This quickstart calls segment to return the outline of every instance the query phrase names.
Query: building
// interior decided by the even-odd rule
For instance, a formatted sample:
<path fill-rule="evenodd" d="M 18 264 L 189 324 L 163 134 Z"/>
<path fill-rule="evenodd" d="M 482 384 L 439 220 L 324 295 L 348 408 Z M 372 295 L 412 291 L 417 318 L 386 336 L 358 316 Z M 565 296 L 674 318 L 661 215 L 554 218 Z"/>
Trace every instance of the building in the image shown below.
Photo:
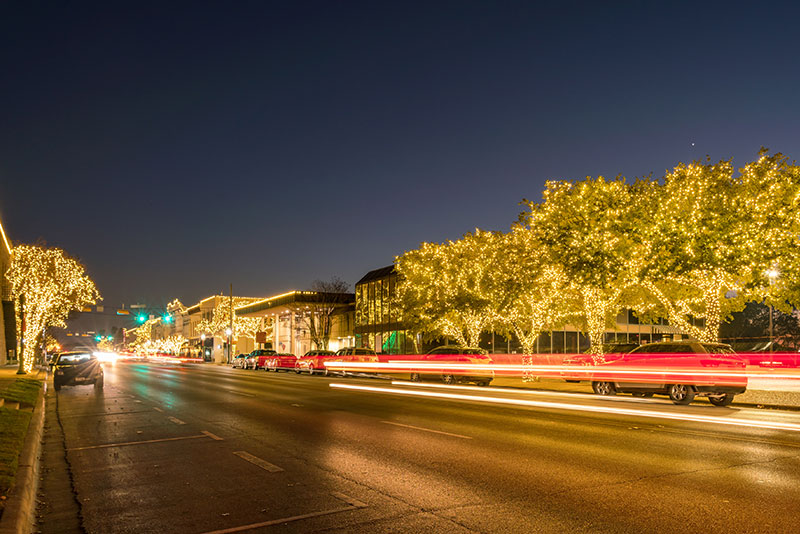
<path fill-rule="evenodd" d="M 414 348 L 414 340 L 407 333 L 403 326 L 398 310 L 394 304 L 398 275 L 394 265 L 367 272 L 355 285 L 355 325 L 354 330 L 355 346 L 369 348 L 387 354 L 410 354 L 416 352 Z"/>
<path fill-rule="evenodd" d="M 12 251 L 11 244 L 7 237 L 1 221 L 0 222 L 0 365 L 4 365 L 12 360 L 16 360 L 16 316 L 14 302 L 11 293 L 10 285 L 4 275 L 10 266 Z"/>
<path fill-rule="evenodd" d="M 355 341 L 353 335 L 355 295 L 351 293 L 330 293 L 310 291 L 293 291 L 267 298 L 236 308 L 237 317 L 265 317 L 272 326 L 271 336 L 265 340 L 269 347 L 281 353 L 289 353 L 300 356 L 313 349 L 322 348 L 314 346 L 309 329 L 309 319 L 313 316 L 319 317 L 330 314 L 331 325 L 328 349 L 333 350 L 353 346 Z"/>
<path fill-rule="evenodd" d="M 435 346 L 446 344 L 448 340 L 436 340 L 431 343 L 423 344 L 419 335 L 416 339 L 404 327 L 395 299 L 398 276 L 395 265 L 369 271 L 355 285 L 355 346 L 370 348 L 385 354 L 410 354 L 427 351 Z M 681 336 L 681 332 L 662 320 L 657 324 L 641 324 L 630 309 L 624 309 L 616 317 L 616 328 L 606 331 L 606 342 L 611 343 L 648 343 Z M 537 340 L 536 353 L 579 353 L 588 350 L 590 345 L 588 336 L 573 325 L 566 325 L 559 329 L 542 333 Z M 485 332 L 481 337 L 480 346 L 495 354 L 505 353 L 520 353 L 522 348 L 514 336 L 507 338 L 495 332 Z"/>

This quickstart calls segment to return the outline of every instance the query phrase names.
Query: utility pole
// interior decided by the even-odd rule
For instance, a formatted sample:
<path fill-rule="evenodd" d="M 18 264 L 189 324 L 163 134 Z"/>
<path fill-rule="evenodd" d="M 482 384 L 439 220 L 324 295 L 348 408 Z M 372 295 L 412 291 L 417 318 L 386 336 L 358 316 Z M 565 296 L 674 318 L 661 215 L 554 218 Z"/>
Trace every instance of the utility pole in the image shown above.
<path fill-rule="evenodd" d="M 229 314 L 229 329 L 230 333 L 228 337 L 228 363 L 232 362 L 232 349 L 233 327 L 233 305 L 232 282 L 230 285 Z"/>

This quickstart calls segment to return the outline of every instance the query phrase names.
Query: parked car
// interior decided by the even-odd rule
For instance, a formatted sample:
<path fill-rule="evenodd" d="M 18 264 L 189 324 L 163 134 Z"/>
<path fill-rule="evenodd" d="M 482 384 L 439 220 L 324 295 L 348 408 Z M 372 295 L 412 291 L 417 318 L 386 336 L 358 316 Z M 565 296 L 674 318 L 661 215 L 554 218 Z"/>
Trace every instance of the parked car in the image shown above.
<path fill-rule="evenodd" d="M 104 383 L 104 374 L 102 365 L 92 353 L 81 351 L 75 351 L 71 352 L 63 352 L 58 354 L 51 364 L 53 372 L 53 381 L 54 389 L 58 392 L 63 386 L 92 385 L 98 390 L 103 389 Z"/>
<path fill-rule="evenodd" d="M 727 406 L 734 400 L 734 396 L 745 392 L 748 380 L 744 374 L 746 363 L 727 344 L 686 341 L 653 343 L 641 346 L 618 358 L 595 366 L 591 371 L 592 388 L 595 393 L 602 395 L 613 395 L 617 393 L 629 393 L 639 396 L 666 395 L 676 404 L 689 404 L 696 397 L 705 395 L 714 406 Z M 626 370 L 628 374 L 622 375 L 613 371 Z M 730 371 L 742 371 L 733 377 Z"/>
<path fill-rule="evenodd" d="M 336 353 L 337 358 L 344 362 L 371 363 L 375 363 L 380 362 L 376 352 L 372 349 L 366 348 L 349 347 L 340 349 Z M 342 376 L 346 376 L 349 374 L 374 374 L 374 371 L 362 370 L 359 368 L 354 369 L 338 371 Z"/>
<path fill-rule="evenodd" d="M 295 371 L 299 374 L 303 371 L 307 371 L 310 375 L 319 374 L 328 374 L 323 361 L 336 359 L 336 353 L 329 350 L 310 350 L 296 361 Z"/>
<path fill-rule="evenodd" d="M 231 364 L 233 368 L 237 368 L 244 369 L 245 361 L 248 355 L 246 354 L 237 354 L 233 359 L 231 363 Z"/>
<path fill-rule="evenodd" d="M 482 369 L 468 370 L 443 368 L 438 370 L 434 364 L 440 364 L 489 365 L 494 361 L 487 355 L 485 350 L 478 348 L 459 346 L 442 346 L 434 349 L 421 357 L 419 362 L 425 364 L 426 370 L 414 371 L 410 373 L 410 380 L 417 382 L 424 380 L 440 380 L 446 384 L 455 384 L 463 382 L 473 382 L 480 386 L 488 386 L 494 377 L 494 371 L 490 369 Z"/>
<path fill-rule="evenodd" d="M 255 349 L 245 357 L 244 366 L 245 369 L 250 369 L 257 370 L 265 367 L 265 361 L 276 353 L 276 351 L 268 349 Z"/>
<path fill-rule="evenodd" d="M 286 371 L 295 370 L 298 359 L 295 355 L 286 353 L 277 353 L 267 358 L 265 365 L 265 371 L 269 371 L 272 370 L 276 372 L 281 370 Z"/>

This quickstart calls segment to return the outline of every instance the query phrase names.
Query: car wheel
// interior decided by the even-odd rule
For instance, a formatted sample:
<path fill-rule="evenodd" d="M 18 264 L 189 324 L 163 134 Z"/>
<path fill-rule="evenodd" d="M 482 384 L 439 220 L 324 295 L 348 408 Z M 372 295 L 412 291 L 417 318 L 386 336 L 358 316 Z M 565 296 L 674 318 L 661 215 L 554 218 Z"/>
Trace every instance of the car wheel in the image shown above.
<path fill-rule="evenodd" d="M 602 381 L 592 382 L 592 388 L 594 392 L 599 395 L 605 396 L 609 396 L 614 395 L 617 393 L 615 386 L 612 382 Z"/>
<path fill-rule="evenodd" d="M 296 374 L 301 374 L 301 368 L 298 366 L 296 366 L 295 369 Z"/>
<path fill-rule="evenodd" d="M 102 376 L 95 380 L 94 385 L 95 389 L 100 390 L 102 390 L 104 386 L 104 377 Z"/>
<path fill-rule="evenodd" d="M 310 376 L 313 376 L 316 372 L 316 371 L 313 365 L 309 365 L 308 368 L 308 372 Z"/>
<path fill-rule="evenodd" d="M 421 377 L 419 373 L 411 373 L 410 376 L 410 381 L 415 382 L 421 382 Z"/>
<path fill-rule="evenodd" d="M 456 384 L 457 382 L 456 378 L 454 375 L 450 374 L 443 374 L 442 376 L 442 380 L 445 384 L 452 385 Z"/>
<path fill-rule="evenodd" d="M 682 405 L 686 405 L 692 402 L 696 394 L 692 386 L 684 384 L 672 384 L 669 388 L 669 397 L 674 404 Z"/>
<path fill-rule="evenodd" d="M 728 406 L 733 402 L 734 398 L 734 394 L 728 393 L 719 395 L 711 396 L 707 397 L 711 403 L 716 406 Z"/>
<path fill-rule="evenodd" d="M 481 387 L 485 387 L 489 386 L 490 382 L 491 381 L 485 380 L 477 382 L 477 385 Z"/>

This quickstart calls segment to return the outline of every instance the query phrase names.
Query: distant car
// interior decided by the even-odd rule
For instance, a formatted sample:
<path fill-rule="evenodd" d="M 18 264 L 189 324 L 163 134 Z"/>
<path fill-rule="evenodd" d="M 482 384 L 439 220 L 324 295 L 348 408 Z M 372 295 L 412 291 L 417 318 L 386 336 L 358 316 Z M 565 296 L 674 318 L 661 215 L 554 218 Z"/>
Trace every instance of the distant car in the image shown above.
<path fill-rule="evenodd" d="M 250 369 L 257 370 L 265 367 L 265 363 L 268 358 L 276 354 L 276 351 L 269 349 L 255 349 L 245 357 L 244 366 L 245 369 Z"/>
<path fill-rule="evenodd" d="M 245 361 L 248 355 L 246 354 L 237 354 L 233 359 L 231 363 L 231 364 L 233 368 L 237 368 L 244 369 Z"/>
<path fill-rule="evenodd" d="M 311 350 L 298 359 L 295 368 L 296 373 L 300 374 L 303 371 L 307 371 L 309 375 L 320 374 L 328 374 L 323 361 L 336 359 L 336 353 L 329 350 Z"/>
<path fill-rule="evenodd" d="M 96 357 L 91 352 L 75 351 L 73 352 L 63 352 L 58 354 L 51 364 L 53 373 L 53 382 L 54 388 L 57 392 L 64 386 L 93 385 L 98 391 L 104 388 L 104 374 L 102 366 Z"/>
<path fill-rule="evenodd" d="M 714 406 L 726 406 L 732 403 L 735 395 L 746 392 L 747 378 L 744 374 L 746 362 L 735 353 L 729 345 L 718 343 L 684 342 L 653 343 L 641 346 L 616 359 L 595 365 L 590 371 L 593 391 L 600 395 L 614 395 L 618 393 L 630 393 L 634 395 L 649 397 L 655 394 L 666 395 L 676 404 L 683 405 L 691 403 L 696 396 L 706 396 Z M 625 375 L 614 371 L 625 370 Z"/>
<path fill-rule="evenodd" d="M 337 350 L 336 353 L 336 360 L 340 360 L 344 362 L 369 363 L 375 363 L 380 362 L 376 352 L 373 349 L 365 348 L 350 347 Z M 339 373 L 343 376 L 347 376 L 349 374 L 366 374 L 371 372 L 368 370 L 362 370 L 358 368 L 348 370 L 334 371 Z M 374 374 L 373 370 L 370 374 Z"/>
<path fill-rule="evenodd" d="M 442 346 L 434 349 L 421 357 L 419 361 L 429 369 L 410 372 L 410 380 L 416 382 L 424 380 L 440 380 L 446 384 L 455 384 L 463 382 L 473 382 L 480 386 L 488 386 L 494 377 L 494 371 L 490 369 L 478 369 L 472 370 L 443 368 L 437 371 L 435 364 L 480 365 L 492 364 L 493 360 L 487 355 L 485 350 L 479 348 L 459 346 Z"/>
<path fill-rule="evenodd" d="M 296 370 L 297 361 L 298 359 L 295 355 L 286 353 L 277 353 L 267 358 L 265 365 L 265 371 L 289 371 Z"/>

